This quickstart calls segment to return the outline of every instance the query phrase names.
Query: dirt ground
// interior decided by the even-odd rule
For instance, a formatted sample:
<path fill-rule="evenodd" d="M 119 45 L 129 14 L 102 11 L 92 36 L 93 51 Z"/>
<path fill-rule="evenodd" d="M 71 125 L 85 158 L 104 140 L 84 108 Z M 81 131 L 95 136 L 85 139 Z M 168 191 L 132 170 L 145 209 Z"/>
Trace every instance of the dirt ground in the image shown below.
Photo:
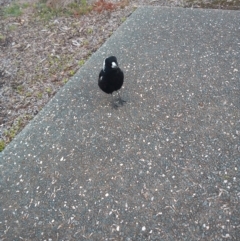
<path fill-rule="evenodd" d="M 47 2 L 36 0 L 32 1 L 26 0 L 0 0 L 0 152 L 14 137 L 44 106 L 55 94 L 84 63 L 111 35 L 139 5 L 155 5 L 177 7 L 190 7 L 215 8 L 240 10 L 240 0 L 216 0 L 212 1 L 192 0 L 135 0 L 131 1 L 125 0 L 118 1 L 114 0 L 110 2 L 99 0 L 98 2 L 91 0 L 86 1 L 82 0 L 79 8 L 75 3 L 69 8 L 63 5 L 59 8 L 57 2 L 62 0 L 48 0 Z"/>

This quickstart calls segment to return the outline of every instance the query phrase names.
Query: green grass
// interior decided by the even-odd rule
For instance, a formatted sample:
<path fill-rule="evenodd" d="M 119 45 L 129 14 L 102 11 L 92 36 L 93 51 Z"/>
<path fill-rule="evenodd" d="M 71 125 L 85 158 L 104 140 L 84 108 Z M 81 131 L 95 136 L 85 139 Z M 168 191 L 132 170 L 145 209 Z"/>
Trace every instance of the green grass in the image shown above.
<path fill-rule="evenodd" d="M 22 6 L 23 9 L 25 9 L 31 6 L 30 5 L 29 3 L 23 3 Z"/>
<path fill-rule="evenodd" d="M 9 130 L 5 131 L 5 136 L 11 140 L 15 137 L 17 130 L 13 128 L 12 128 Z"/>
<path fill-rule="evenodd" d="M 86 60 L 80 60 L 78 63 L 78 64 L 80 67 L 84 65 L 85 61 Z"/>
<path fill-rule="evenodd" d="M 0 139 L 0 152 L 5 148 L 6 144 L 10 142 L 20 131 L 24 126 L 24 122 L 31 120 L 33 117 L 31 115 L 25 114 L 25 115 L 18 117 L 14 122 L 10 129 L 4 131 L 4 138 L 6 139 L 5 141 Z"/>
<path fill-rule="evenodd" d="M 20 17 L 18 16 L 22 15 L 21 6 L 17 4 L 13 4 L 9 6 L 4 8 L 3 11 L 5 17 Z"/>
<path fill-rule="evenodd" d="M 65 79 L 64 77 L 63 82 L 65 85 L 68 81 L 68 79 L 66 78 Z"/>
<path fill-rule="evenodd" d="M 78 1 L 78 3 L 75 2 L 68 5 L 69 10 L 72 15 L 82 15 L 86 14 L 92 10 L 92 6 L 88 4 L 86 0 L 80 0 L 82 1 Z"/>
<path fill-rule="evenodd" d="M 25 88 L 21 85 L 17 86 L 17 92 L 18 94 L 22 94 L 24 89 Z"/>
<path fill-rule="evenodd" d="M 46 5 L 46 3 L 38 2 L 40 3 L 35 4 L 36 13 L 36 17 L 38 17 L 43 20 L 48 21 L 55 17 L 59 16 L 60 12 L 56 9 L 51 8 Z"/>
<path fill-rule="evenodd" d="M 69 76 L 73 76 L 75 74 L 75 70 L 70 70 L 69 72 Z"/>
<path fill-rule="evenodd" d="M 41 0 L 34 4 L 27 3 L 19 4 L 14 3 L 7 7 L 3 8 L 3 16 L 6 17 L 18 17 L 22 15 L 23 14 L 23 10 L 31 6 L 35 9 L 35 17 L 47 21 L 60 16 L 78 16 L 86 14 L 92 10 L 92 7 L 89 3 L 88 5 L 87 0 L 74 1 L 76 2 L 70 4 L 63 8 L 54 8 L 48 7 L 46 3 L 48 1 L 44 0 Z"/>
<path fill-rule="evenodd" d="M 24 126 L 25 125 L 24 122 L 31 120 L 33 117 L 31 115 L 25 114 L 25 115 L 18 117 L 14 122 L 10 129 L 6 130 L 5 130 L 3 135 L 5 139 L 6 140 L 0 139 L 0 152 L 3 151 L 3 150 L 7 144 L 8 143 L 17 135 Z"/>
<path fill-rule="evenodd" d="M 20 116 L 19 118 L 17 118 L 12 127 L 4 133 L 7 138 L 11 141 L 16 135 L 19 131 L 23 124 L 23 120 Z"/>
<path fill-rule="evenodd" d="M 48 21 L 56 17 L 63 16 L 73 16 L 82 15 L 86 14 L 92 10 L 92 6 L 88 4 L 86 0 L 82 0 L 77 3 L 75 2 L 68 5 L 64 8 L 53 8 L 49 7 L 46 5 L 46 1 L 41 1 L 35 4 L 34 7 L 36 11 L 36 12 L 35 16 L 45 21 Z"/>
<path fill-rule="evenodd" d="M 69 63 L 71 60 L 71 56 L 66 54 L 62 54 L 64 55 L 61 55 L 61 58 L 57 58 L 59 57 L 49 55 L 47 59 L 48 65 L 49 63 L 50 70 L 50 74 L 54 75 L 58 73 L 59 72 L 64 71 L 69 67 L 67 67 Z"/>
<path fill-rule="evenodd" d="M 125 22 L 126 21 L 126 17 L 122 17 L 121 20 L 121 22 Z"/>
<path fill-rule="evenodd" d="M 9 31 L 13 31 L 17 29 L 17 26 L 15 25 L 9 25 L 8 28 Z"/>
<path fill-rule="evenodd" d="M 31 97 L 32 93 L 30 92 L 28 92 L 24 95 L 27 97 Z"/>
<path fill-rule="evenodd" d="M 3 149 L 5 148 L 5 141 L 4 140 L 0 140 L 0 152 L 4 150 Z"/>
<path fill-rule="evenodd" d="M 84 47 L 85 46 L 89 45 L 89 41 L 88 40 L 84 40 L 83 43 Z"/>
<path fill-rule="evenodd" d="M 0 41 L 5 41 L 6 37 L 0 33 Z"/>
<path fill-rule="evenodd" d="M 38 92 L 37 95 L 38 98 L 41 99 L 43 94 L 40 92 Z"/>
<path fill-rule="evenodd" d="M 46 87 L 46 92 L 49 94 L 51 94 L 52 90 L 49 86 L 47 89 Z"/>
<path fill-rule="evenodd" d="M 92 34 L 93 33 L 93 29 L 92 28 L 88 28 L 87 31 L 88 34 Z"/>

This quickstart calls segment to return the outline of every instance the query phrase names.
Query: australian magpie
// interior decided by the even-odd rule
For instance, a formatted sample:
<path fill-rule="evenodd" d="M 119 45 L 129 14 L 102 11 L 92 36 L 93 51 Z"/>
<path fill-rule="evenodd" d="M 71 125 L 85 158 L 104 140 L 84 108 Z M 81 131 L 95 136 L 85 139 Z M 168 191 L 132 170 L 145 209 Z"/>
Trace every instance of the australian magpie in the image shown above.
<path fill-rule="evenodd" d="M 98 80 L 98 84 L 101 90 L 108 94 L 112 94 L 113 106 L 115 108 L 119 107 L 114 101 L 112 93 L 119 90 L 122 86 L 124 81 L 124 76 L 123 71 L 119 68 L 118 64 L 117 59 L 115 56 L 111 56 L 107 58 L 106 58 L 103 63 L 103 69 L 100 71 Z M 119 93 L 117 91 L 119 98 L 119 102 L 122 106 L 125 101 L 121 98 Z"/>

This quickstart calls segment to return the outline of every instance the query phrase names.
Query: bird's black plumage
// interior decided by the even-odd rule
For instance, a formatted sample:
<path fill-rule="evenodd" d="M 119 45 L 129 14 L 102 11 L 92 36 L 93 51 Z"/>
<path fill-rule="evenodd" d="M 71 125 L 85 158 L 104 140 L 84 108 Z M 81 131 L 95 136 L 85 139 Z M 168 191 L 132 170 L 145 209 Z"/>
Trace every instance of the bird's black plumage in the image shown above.
<path fill-rule="evenodd" d="M 101 90 L 108 94 L 112 94 L 115 90 L 116 91 L 120 90 L 123 84 L 124 80 L 124 76 L 123 71 L 119 68 L 117 60 L 118 59 L 114 56 L 110 56 L 104 60 L 103 67 L 104 68 L 100 71 L 98 80 L 98 84 Z M 123 104 L 124 100 L 122 100 L 118 92 L 120 104 Z M 113 102 L 114 107 L 117 107 L 117 105 Z"/>

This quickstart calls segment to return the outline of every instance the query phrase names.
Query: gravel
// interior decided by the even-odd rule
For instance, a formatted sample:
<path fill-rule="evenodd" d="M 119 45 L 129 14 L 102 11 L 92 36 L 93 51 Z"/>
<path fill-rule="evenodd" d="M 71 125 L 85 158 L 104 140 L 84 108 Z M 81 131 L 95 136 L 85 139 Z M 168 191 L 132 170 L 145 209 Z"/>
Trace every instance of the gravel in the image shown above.
<path fill-rule="evenodd" d="M 1 11 L 0 27 L 0 120 L 0 144 L 7 145 L 29 122 L 58 91 L 68 80 L 83 64 L 112 34 L 139 5 L 152 5 L 176 7 L 205 7 L 239 9 L 240 1 L 222 1 L 218 3 L 215 1 L 210 2 L 198 1 L 181 1 L 177 0 L 167 1 L 164 0 L 154 1 L 133 0 L 135 1 L 122 1 L 121 5 L 116 1 L 112 1 L 117 6 L 112 10 L 105 10 L 101 12 L 93 11 L 85 15 L 80 16 L 76 15 L 72 17 L 66 15 L 52 18 L 44 21 L 40 19 L 35 7 L 31 5 L 22 9 L 23 14 L 17 17 L 4 17 L 3 11 Z M 1 8 L 6 7 L 14 1 L 10 0 L 2 0 L 0 2 Z M 21 0 L 16 2 L 24 3 L 28 1 Z"/>

